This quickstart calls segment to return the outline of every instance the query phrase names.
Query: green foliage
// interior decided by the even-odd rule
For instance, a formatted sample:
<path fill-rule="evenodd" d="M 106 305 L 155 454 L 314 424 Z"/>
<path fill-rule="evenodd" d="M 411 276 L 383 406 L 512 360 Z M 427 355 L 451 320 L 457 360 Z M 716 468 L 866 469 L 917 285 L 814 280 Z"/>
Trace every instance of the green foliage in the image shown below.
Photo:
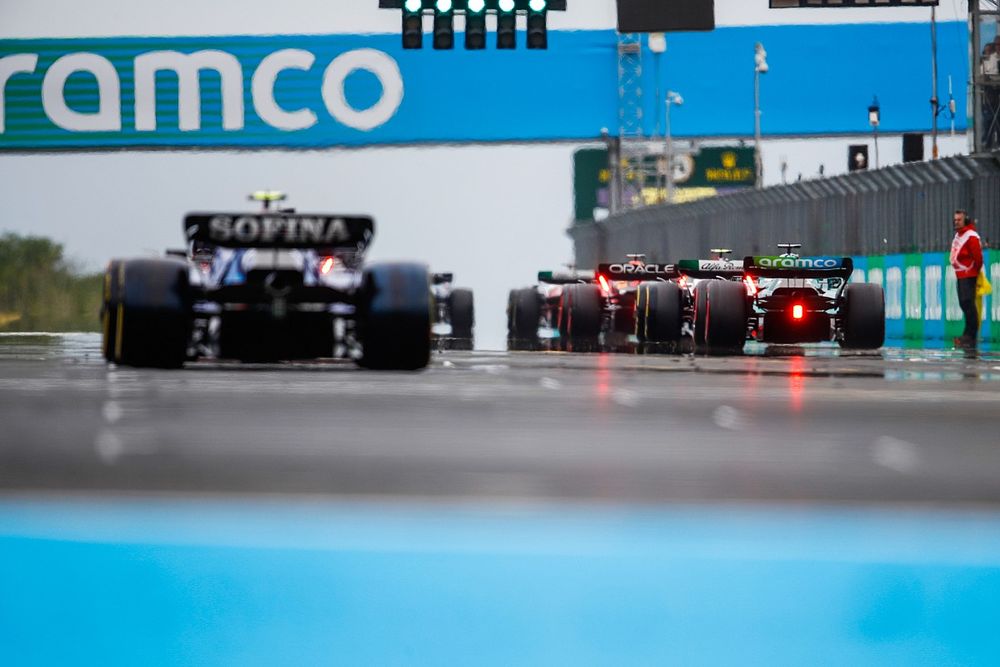
<path fill-rule="evenodd" d="M 96 331 L 99 327 L 99 311 L 101 299 L 102 274 L 81 275 L 63 258 L 63 246 L 45 238 L 7 234 L 0 237 L 0 331 Z"/>

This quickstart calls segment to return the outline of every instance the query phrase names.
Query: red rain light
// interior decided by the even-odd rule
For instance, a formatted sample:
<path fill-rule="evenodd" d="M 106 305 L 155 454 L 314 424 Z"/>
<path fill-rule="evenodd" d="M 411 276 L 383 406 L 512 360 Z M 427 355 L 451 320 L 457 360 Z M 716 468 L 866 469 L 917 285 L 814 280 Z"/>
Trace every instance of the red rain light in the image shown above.
<path fill-rule="evenodd" d="M 320 266 L 320 270 L 323 275 L 327 274 L 333 269 L 335 262 L 334 257 L 327 257 L 322 259 Z"/>
<path fill-rule="evenodd" d="M 745 276 L 744 281 L 746 288 L 748 296 L 755 297 L 758 292 L 758 288 L 752 276 Z"/>
<path fill-rule="evenodd" d="M 795 304 L 792 309 L 792 315 L 793 319 L 798 320 L 803 319 L 804 315 L 804 307 L 800 304 Z"/>
<path fill-rule="evenodd" d="M 610 288 L 607 279 L 602 275 L 599 276 L 599 282 L 603 293 L 610 293 Z"/>

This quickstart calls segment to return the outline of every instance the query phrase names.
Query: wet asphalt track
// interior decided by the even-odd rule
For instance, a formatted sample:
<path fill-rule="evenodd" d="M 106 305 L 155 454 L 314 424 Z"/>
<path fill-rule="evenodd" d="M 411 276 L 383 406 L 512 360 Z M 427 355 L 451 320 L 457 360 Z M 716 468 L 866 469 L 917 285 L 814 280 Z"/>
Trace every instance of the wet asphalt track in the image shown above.
<path fill-rule="evenodd" d="M 570 499 L 605 501 L 774 501 L 952 503 L 1000 503 L 1000 354 L 984 352 L 972 359 L 955 352 L 890 349 L 878 354 L 842 356 L 835 348 L 785 348 L 727 358 L 484 352 L 437 353 L 430 369 L 419 373 L 376 373 L 338 362 L 265 366 L 199 362 L 182 371 L 149 371 L 107 367 L 99 358 L 96 335 L 0 338 L 0 489 L 8 491 L 112 491 L 286 493 L 403 497 Z"/>

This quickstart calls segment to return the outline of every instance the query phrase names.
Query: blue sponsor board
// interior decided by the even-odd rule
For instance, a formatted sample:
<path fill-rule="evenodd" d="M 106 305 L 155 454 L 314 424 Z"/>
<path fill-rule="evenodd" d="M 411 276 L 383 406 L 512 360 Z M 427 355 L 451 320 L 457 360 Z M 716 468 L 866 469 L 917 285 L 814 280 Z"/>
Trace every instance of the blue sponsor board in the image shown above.
<path fill-rule="evenodd" d="M 881 285 L 885 290 L 886 335 L 889 340 L 930 341 L 944 341 L 948 343 L 963 330 L 964 317 L 959 307 L 954 275 L 947 252 L 905 254 L 853 257 L 854 271 L 851 282 L 868 282 Z M 983 296 L 979 339 L 989 343 L 1000 343 L 1000 309 L 995 307 L 995 296 Z M 1000 256 L 994 251 L 986 251 L 984 258 L 985 262 L 984 271 L 996 290 L 1000 284 Z"/>
<path fill-rule="evenodd" d="M 552 31 L 548 50 L 468 51 L 402 50 L 399 35 L 261 36 L 0 40 L 0 150 L 136 147 L 312 147 L 437 142 L 581 140 L 597 138 L 605 127 L 614 135 L 619 125 L 617 36 L 613 31 Z M 725 27 L 710 33 L 673 34 L 661 68 L 645 66 L 642 80 L 645 134 L 655 133 L 662 111 L 652 92 L 669 88 L 681 91 L 688 103 L 671 118 L 674 132 L 681 136 L 749 135 L 752 130 L 752 58 L 754 42 L 764 41 L 772 68 L 763 81 L 764 134 L 820 134 L 868 131 L 866 109 L 873 93 L 882 101 L 883 132 L 926 128 L 926 99 L 930 85 L 924 66 L 916 66 L 912 55 L 928 41 L 925 24 Z M 967 27 L 955 22 L 940 27 L 940 69 L 943 87 L 949 74 L 959 81 L 967 80 Z M 961 96 L 957 128 L 965 129 L 965 96 Z"/>
<path fill-rule="evenodd" d="M 905 337 L 904 307 L 906 300 L 904 273 L 905 273 L 904 255 L 889 255 L 884 258 L 884 279 L 886 318 L 886 337 L 890 339 L 901 339 Z"/>
<path fill-rule="evenodd" d="M 945 292 L 945 283 L 946 269 L 950 260 L 949 255 L 945 253 L 922 253 L 923 284 L 921 292 L 923 297 L 923 313 L 924 337 L 928 339 L 945 339 L 945 306 L 947 300 Z"/>

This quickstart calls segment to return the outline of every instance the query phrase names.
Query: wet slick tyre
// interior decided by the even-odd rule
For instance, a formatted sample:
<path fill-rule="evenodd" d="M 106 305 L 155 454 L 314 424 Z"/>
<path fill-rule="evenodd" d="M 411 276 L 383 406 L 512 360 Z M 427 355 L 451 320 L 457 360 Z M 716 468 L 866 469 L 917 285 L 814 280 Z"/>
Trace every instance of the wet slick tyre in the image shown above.
<path fill-rule="evenodd" d="M 711 354 L 725 354 L 741 352 L 746 342 L 747 316 L 746 291 L 742 283 L 714 279 L 707 284 L 707 305 L 705 311 L 705 341 L 706 351 Z"/>
<path fill-rule="evenodd" d="M 695 286 L 694 291 L 694 319 L 693 328 L 694 344 L 696 351 L 703 351 L 705 344 L 705 318 L 707 307 L 708 288 L 712 281 L 703 281 Z"/>
<path fill-rule="evenodd" d="M 539 295 L 535 288 L 514 289 L 509 293 L 508 312 L 508 349 L 513 350 L 534 350 L 539 346 L 538 333 L 541 306 Z"/>
<path fill-rule="evenodd" d="M 121 301 L 121 276 L 123 264 L 122 260 L 111 260 L 108 264 L 103 277 L 102 305 L 100 314 L 102 330 L 102 355 L 107 362 L 114 362 L 117 337 L 118 312 Z"/>
<path fill-rule="evenodd" d="M 682 318 L 681 293 L 679 286 L 673 283 L 652 283 L 647 286 L 647 298 L 645 304 L 645 341 L 652 343 L 672 343 L 680 339 L 681 335 Z"/>
<path fill-rule="evenodd" d="M 636 297 L 635 320 L 635 327 L 634 334 L 640 344 L 646 342 L 646 333 L 647 311 L 649 300 L 649 292 L 651 285 L 641 282 L 637 289 Z"/>
<path fill-rule="evenodd" d="M 577 284 L 567 286 L 562 293 L 560 312 L 560 335 L 565 349 L 573 351 L 588 351 L 598 348 L 601 327 L 602 306 L 600 289 L 597 285 Z"/>
<path fill-rule="evenodd" d="M 450 315 L 452 330 L 452 338 L 471 340 L 473 338 L 474 318 L 474 305 L 473 292 L 469 289 L 460 288 L 453 290 L 450 296 Z"/>
<path fill-rule="evenodd" d="M 883 289 L 880 285 L 865 283 L 856 283 L 847 285 L 844 292 L 844 312 L 842 316 L 843 334 L 839 344 L 845 349 L 878 349 L 884 344 L 885 334 L 885 310 Z"/>
<path fill-rule="evenodd" d="M 186 359 L 193 321 L 191 303 L 192 299 L 187 262 L 181 260 L 167 259 L 135 259 L 121 262 L 118 268 L 119 280 L 119 297 L 115 322 L 114 349 L 114 361 L 123 366 L 161 368 L 180 368 Z"/>
<path fill-rule="evenodd" d="M 362 349 L 358 364 L 366 368 L 384 370 L 417 370 L 426 367 L 430 360 L 432 295 L 430 289 L 430 275 L 425 265 L 399 262 L 374 265 L 364 270 L 358 323 Z"/>

